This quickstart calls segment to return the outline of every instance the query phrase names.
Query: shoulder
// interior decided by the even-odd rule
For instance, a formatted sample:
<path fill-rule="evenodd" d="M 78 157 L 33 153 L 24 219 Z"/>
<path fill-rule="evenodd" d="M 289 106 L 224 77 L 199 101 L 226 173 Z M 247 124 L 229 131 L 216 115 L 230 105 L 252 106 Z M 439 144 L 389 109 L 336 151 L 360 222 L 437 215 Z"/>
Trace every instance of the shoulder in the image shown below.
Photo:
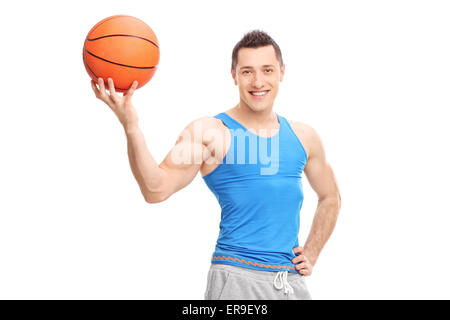
<path fill-rule="evenodd" d="M 180 136 L 184 135 L 188 135 L 197 142 L 205 143 L 204 139 L 209 139 L 209 137 L 215 135 L 223 133 L 224 126 L 221 120 L 217 118 L 210 116 L 205 116 L 192 120 L 186 125 Z"/>
<path fill-rule="evenodd" d="M 306 150 L 308 155 L 308 159 L 317 155 L 323 153 L 323 145 L 320 137 L 318 133 L 312 126 L 302 122 L 298 121 L 290 120 L 286 119 L 289 123 L 294 132 L 297 136 L 304 146 Z"/>
<path fill-rule="evenodd" d="M 286 119 L 290 125 L 293 130 L 297 133 L 297 132 L 308 136 L 315 135 L 316 133 L 313 127 L 305 123 L 298 121 L 290 120 Z"/>
<path fill-rule="evenodd" d="M 201 132 L 203 138 L 208 137 L 212 135 L 219 135 L 223 134 L 224 130 L 226 127 L 220 119 L 209 116 L 205 116 L 196 119 L 191 122 L 188 126 L 188 130 L 192 131 L 194 130 L 197 134 Z"/>

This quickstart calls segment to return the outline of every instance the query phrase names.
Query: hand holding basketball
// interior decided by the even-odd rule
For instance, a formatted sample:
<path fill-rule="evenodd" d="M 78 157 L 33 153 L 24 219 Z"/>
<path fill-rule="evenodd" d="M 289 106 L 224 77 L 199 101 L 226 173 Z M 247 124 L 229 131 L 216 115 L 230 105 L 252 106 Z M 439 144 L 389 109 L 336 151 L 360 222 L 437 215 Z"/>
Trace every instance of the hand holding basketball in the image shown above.
<path fill-rule="evenodd" d="M 133 105 L 132 106 L 131 98 L 139 83 L 135 80 L 132 85 L 129 89 L 126 94 L 124 92 L 121 97 L 115 90 L 114 83 L 112 79 L 108 77 L 108 87 L 110 94 L 107 93 L 103 79 L 99 77 L 98 81 L 100 89 L 98 88 L 93 80 L 91 80 L 91 85 L 96 97 L 104 102 L 111 108 L 118 118 L 119 120 L 126 130 L 131 127 L 138 125 L 138 116 L 136 111 Z"/>
<path fill-rule="evenodd" d="M 86 37 L 83 47 L 83 60 L 87 73 L 92 78 L 91 85 L 97 98 L 106 103 L 114 112 L 126 130 L 138 125 L 138 115 L 131 102 L 131 98 L 135 90 L 145 85 L 153 76 L 158 66 L 160 56 L 158 39 L 152 29 L 143 21 L 135 17 L 124 15 L 116 15 L 105 18 L 93 26 Z M 106 92 L 104 79 L 107 79 L 107 88 L 110 94 Z M 123 93 L 121 97 L 117 92 Z"/>
<path fill-rule="evenodd" d="M 83 61 L 87 72 L 91 79 L 97 82 L 99 78 L 114 78 L 115 90 L 122 93 L 126 92 L 134 80 L 139 81 L 138 88 L 142 87 L 151 80 L 157 69 L 160 57 L 158 40 L 152 29 L 143 21 L 135 17 L 124 15 L 116 15 L 104 19 L 93 26 L 86 37 L 83 48 Z"/>

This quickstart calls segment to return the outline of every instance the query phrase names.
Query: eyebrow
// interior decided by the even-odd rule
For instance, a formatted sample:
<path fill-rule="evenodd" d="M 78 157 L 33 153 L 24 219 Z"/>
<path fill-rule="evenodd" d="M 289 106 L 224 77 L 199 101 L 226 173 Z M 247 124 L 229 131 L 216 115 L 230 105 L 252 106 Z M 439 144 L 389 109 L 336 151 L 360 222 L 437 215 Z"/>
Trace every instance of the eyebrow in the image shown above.
<path fill-rule="evenodd" d="M 244 66 L 239 69 L 241 69 L 250 68 L 248 69 L 253 69 L 253 67 L 251 66 Z M 264 65 L 262 66 L 263 68 L 268 67 L 275 67 L 272 65 Z"/>

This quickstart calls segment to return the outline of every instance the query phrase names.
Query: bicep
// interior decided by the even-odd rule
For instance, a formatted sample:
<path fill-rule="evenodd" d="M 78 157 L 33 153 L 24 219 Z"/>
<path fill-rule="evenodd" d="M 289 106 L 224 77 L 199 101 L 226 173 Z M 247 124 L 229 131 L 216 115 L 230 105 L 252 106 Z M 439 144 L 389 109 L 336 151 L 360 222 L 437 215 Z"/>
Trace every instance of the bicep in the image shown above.
<path fill-rule="evenodd" d="M 169 152 L 159 166 L 163 171 L 165 176 L 163 189 L 166 190 L 167 197 L 183 188 L 193 181 L 193 180 L 199 171 L 203 161 L 204 147 L 201 136 L 195 136 L 193 128 L 194 123 L 189 124 L 179 136 L 173 148 Z"/>
<path fill-rule="evenodd" d="M 313 190 L 317 193 L 319 200 L 321 200 L 329 196 L 334 196 L 339 194 L 337 182 L 332 169 L 326 158 L 324 147 L 322 142 L 316 131 L 312 129 L 309 135 L 310 145 L 310 152 L 307 163 L 304 169 L 304 171 Z"/>

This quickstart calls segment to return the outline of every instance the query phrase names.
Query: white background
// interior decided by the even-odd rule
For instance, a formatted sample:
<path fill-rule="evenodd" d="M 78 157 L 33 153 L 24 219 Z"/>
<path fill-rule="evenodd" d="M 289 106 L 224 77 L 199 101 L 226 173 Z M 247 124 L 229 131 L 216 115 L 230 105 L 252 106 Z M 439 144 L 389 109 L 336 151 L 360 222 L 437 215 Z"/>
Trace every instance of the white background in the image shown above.
<path fill-rule="evenodd" d="M 449 234 L 450 214 L 448 199 L 449 184 L 448 111 L 450 104 L 450 4 L 446 1 L 225 1 L 97 1 L 92 2 L 16 1 L 3 5 L 0 22 L 2 32 L 1 57 L 0 196 L 0 299 L 203 299 L 210 260 L 219 231 L 220 207 L 199 174 L 191 184 L 160 204 L 145 203 L 129 166 L 124 131 L 112 111 L 94 96 L 82 60 L 82 46 L 89 29 L 101 19 L 117 14 L 135 15 L 152 27 L 160 42 L 161 58 L 157 73 L 147 85 L 136 91 L 133 98 L 149 150 L 158 162 L 162 161 L 184 127 L 193 120 L 203 116 L 212 116 L 236 105 L 239 96 L 230 74 L 232 48 L 246 32 L 257 28 L 268 32 L 281 47 L 286 66 L 286 74 L 273 110 L 291 120 L 304 122 L 315 128 L 322 139 L 339 184 L 343 202 L 337 225 L 307 283 L 314 299 L 448 299 L 450 282 Z M 306 240 L 318 199 L 304 178 L 305 199 L 301 214 L 300 244 Z"/>

